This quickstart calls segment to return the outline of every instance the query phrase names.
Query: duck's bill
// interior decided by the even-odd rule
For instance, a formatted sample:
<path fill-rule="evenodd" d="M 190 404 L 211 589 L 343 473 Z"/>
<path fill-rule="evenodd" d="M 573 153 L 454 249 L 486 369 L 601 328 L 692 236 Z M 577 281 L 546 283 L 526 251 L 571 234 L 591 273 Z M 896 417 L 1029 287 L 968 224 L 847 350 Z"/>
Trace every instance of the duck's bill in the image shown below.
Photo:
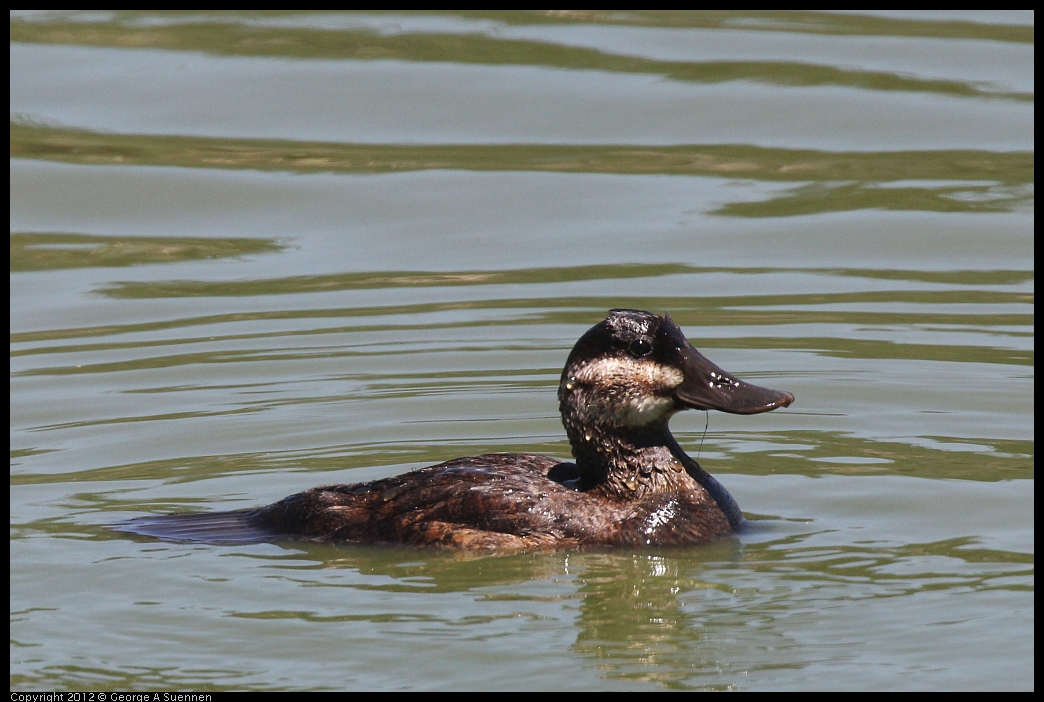
<path fill-rule="evenodd" d="M 685 380 L 675 391 L 675 399 L 688 408 L 720 411 L 737 414 L 757 414 L 788 406 L 795 400 L 794 394 L 753 385 L 741 380 L 717 367 L 688 344 L 681 352 Z"/>

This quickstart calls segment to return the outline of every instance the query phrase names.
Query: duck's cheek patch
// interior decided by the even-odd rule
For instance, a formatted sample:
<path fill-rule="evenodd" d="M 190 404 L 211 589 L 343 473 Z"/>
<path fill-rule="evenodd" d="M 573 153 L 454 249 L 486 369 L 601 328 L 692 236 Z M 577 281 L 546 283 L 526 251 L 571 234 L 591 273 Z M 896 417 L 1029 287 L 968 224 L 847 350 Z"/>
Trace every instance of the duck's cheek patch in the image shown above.
<path fill-rule="evenodd" d="M 684 382 L 685 377 L 682 371 L 672 367 L 653 362 L 636 363 L 637 367 L 634 372 L 642 385 L 656 392 L 662 392 L 674 390 Z"/>
<path fill-rule="evenodd" d="M 624 400 L 614 414 L 615 423 L 619 426 L 643 426 L 652 423 L 665 420 L 675 411 L 676 407 L 672 397 L 642 396 Z"/>
<path fill-rule="evenodd" d="M 635 386 L 652 393 L 659 393 L 672 390 L 682 384 L 685 378 L 683 373 L 678 369 L 652 361 L 635 359 L 627 357 L 612 357 L 599 359 L 588 363 L 578 370 L 574 377 L 577 381 L 597 387 L 614 387 Z"/>

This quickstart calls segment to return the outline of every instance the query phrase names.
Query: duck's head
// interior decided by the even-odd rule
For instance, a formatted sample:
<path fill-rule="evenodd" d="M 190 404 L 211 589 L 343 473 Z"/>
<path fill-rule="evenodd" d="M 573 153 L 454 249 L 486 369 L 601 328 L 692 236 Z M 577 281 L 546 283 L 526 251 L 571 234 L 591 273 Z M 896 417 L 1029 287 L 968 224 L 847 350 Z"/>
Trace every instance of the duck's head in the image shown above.
<path fill-rule="evenodd" d="M 737 414 L 756 414 L 788 406 L 795 400 L 791 393 L 764 388 L 742 381 L 713 364 L 694 348 L 671 318 L 637 310 L 615 309 L 610 311 L 606 319 L 588 330 L 574 346 L 561 377 L 559 397 L 563 418 L 570 433 L 587 427 L 627 433 L 663 429 L 671 415 L 685 409 L 717 410 Z"/>

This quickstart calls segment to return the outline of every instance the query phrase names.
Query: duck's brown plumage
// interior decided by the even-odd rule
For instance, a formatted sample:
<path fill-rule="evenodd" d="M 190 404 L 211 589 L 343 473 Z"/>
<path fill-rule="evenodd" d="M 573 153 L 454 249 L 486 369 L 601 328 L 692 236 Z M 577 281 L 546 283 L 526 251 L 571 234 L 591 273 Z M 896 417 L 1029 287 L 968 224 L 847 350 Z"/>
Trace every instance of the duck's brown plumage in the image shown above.
<path fill-rule="evenodd" d="M 729 534 L 743 518 L 732 496 L 679 447 L 666 426 L 671 415 L 687 407 L 750 414 L 790 405 L 793 395 L 749 385 L 717 368 L 694 350 L 671 319 L 636 310 L 615 310 L 578 340 L 565 366 L 559 389 L 560 408 L 577 463 L 540 455 L 494 454 L 461 458 L 373 482 L 315 487 L 256 510 L 147 517 L 121 524 L 121 530 L 174 541 L 238 543 L 291 539 L 352 543 L 391 543 L 461 548 L 514 550 L 597 545 L 674 545 L 698 543 Z"/>

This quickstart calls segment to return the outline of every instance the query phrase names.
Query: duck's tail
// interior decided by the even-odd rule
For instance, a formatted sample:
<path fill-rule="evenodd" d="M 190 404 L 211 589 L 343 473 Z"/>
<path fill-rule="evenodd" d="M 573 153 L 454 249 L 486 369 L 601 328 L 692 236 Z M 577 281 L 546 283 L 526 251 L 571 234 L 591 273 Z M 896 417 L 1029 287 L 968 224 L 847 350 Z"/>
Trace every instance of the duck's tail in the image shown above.
<path fill-rule="evenodd" d="M 270 542 L 280 537 L 277 532 L 258 523 L 255 510 L 238 510 L 209 513 L 176 514 L 135 518 L 112 526 L 114 530 L 174 542 L 220 544 L 229 545 Z"/>

